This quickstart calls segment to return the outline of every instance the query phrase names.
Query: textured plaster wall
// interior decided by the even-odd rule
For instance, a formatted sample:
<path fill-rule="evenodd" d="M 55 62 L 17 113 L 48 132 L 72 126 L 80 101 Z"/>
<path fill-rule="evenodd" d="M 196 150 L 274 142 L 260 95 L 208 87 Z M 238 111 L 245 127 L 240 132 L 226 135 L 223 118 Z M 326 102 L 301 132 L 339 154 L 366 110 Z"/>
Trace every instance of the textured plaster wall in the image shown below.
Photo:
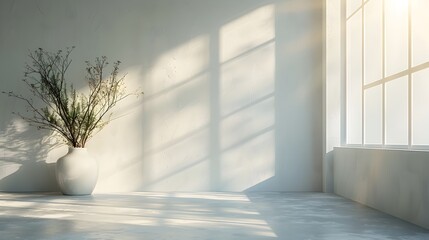
<path fill-rule="evenodd" d="M 117 107 L 114 115 L 120 117 L 106 127 L 87 144 L 88 150 L 98 161 L 100 170 L 96 192 L 116 192 L 149 190 L 164 191 L 320 191 L 322 187 L 322 30 L 323 6 L 321 0 L 201 1 L 197 0 L 105 1 L 57 1 L 53 0 L 27 1 L 0 1 L 0 87 L 2 91 L 13 91 L 29 94 L 21 80 L 28 51 L 40 47 L 53 51 L 70 46 L 77 46 L 72 55 L 73 62 L 67 78 L 83 92 L 87 91 L 84 81 L 84 61 L 103 55 L 123 61 L 120 72 L 126 74 L 128 89 L 142 88 L 145 93 L 143 98 L 126 100 Z M 49 138 L 47 132 L 37 131 L 10 112 L 26 112 L 23 103 L 0 95 L 0 191 L 54 191 L 58 189 L 54 179 L 55 160 L 68 151 L 64 145 L 57 148 L 55 139 Z"/>

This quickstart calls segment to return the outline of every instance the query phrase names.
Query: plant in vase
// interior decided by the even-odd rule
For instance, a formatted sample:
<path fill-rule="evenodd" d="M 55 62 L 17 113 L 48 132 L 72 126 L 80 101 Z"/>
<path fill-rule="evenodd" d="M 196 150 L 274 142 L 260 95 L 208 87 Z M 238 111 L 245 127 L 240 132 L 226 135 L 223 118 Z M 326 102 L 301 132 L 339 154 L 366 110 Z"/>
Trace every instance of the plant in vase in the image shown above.
<path fill-rule="evenodd" d="M 73 85 L 66 82 L 66 73 L 72 61 L 70 55 L 74 47 L 51 53 L 41 48 L 29 53 L 30 63 L 26 65 L 25 77 L 23 80 L 32 92 L 32 98 L 13 92 L 3 92 L 10 96 L 23 100 L 32 116 L 15 113 L 37 128 L 50 130 L 62 139 L 69 147 L 69 153 L 56 161 L 56 177 L 61 190 L 65 195 L 84 195 L 91 194 L 96 184 L 98 176 L 98 167 L 96 161 L 88 155 L 85 146 L 89 139 L 111 121 L 111 111 L 117 103 L 132 95 L 139 96 L 139 92 L 127 93 L 124 82 L 125 76 L 118 76 L 120 61 L 114 62 L 110 73 L 106 75 L 105 71 L 109 63 L 106 57 L 96 58 L 94 63 L 86 61 L 86 78 L 90 92 L 86 94 L 78 92 Z M 35 103 L 35 99 L 40 100 Z"/>

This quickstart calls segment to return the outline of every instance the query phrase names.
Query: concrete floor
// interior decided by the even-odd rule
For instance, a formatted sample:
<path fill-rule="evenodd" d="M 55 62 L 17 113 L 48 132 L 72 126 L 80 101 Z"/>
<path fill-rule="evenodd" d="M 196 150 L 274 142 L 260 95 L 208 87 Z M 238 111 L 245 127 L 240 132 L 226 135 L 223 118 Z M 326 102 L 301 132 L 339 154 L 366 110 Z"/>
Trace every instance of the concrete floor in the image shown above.
<path fill-rule="evenodd" d="M 150 193 L 140 193 L 99 195 L 80 197 L 71 197 L 52 194 L 18 194 L 0 193 L 0 239 L 170 239 L 286 239 L 302 240 L 307 239 L 408 239 L 429 239 L 429 231 L 353 202 L 337 196 L 322 193 Z"/>

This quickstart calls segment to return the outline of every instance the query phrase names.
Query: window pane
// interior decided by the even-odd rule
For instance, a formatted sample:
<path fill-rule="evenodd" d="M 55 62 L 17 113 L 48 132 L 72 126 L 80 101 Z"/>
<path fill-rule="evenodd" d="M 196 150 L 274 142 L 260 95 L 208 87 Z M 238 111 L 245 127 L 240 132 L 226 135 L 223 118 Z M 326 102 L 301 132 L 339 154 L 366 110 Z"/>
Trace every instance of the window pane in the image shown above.
<path fill-rule="evenodd" d="M 386 83 L 385 89 L 386 113 L 385 117 L 386 119 L 386 144 L 391 145 L 408 145 L 408 77 L 406 76 Z"/>
<path fill-rule="evenodd" d="M 416 73 L 412 75 L 412 86 L 413 90 L 412 101 L 412 117 L 413 127 L 412 131 L 413 135 L 412 144 L 415 145 L 429 145 L 429 93 L 429 69 L 425 69 Z"/>
<path fill-rule="evenodd" d="M 364 6 L 365 10 L 365 20 L 364 26 L 365 32 L 364 36 L 365 46 L 364 53 L 365 59 L 364 57 L 365 84 L 367 84 L 382 79 L 382 13 L 382 7 L 381 0 L 371 0 Z"/>
<path fill-rule="evenodd" d="M 347 17 L 348 17 L 359 8 L 362 4 L 362 0 L 347 0 L 346 4 L 348 5 L 346 5 L 347 11 Z"/>
<path fill-rule="evenodd" d="M 408 65 L 408 0 L 385 0 L 385 55 L 385 70 L 386 76 L 389 76 L 405 70 Z"/>
<path fill-rule="evenodd" d="M 365 144 L 382 144 L 382 88 L 380 84 L 378 86 L 365 90 L 365 99 L 364 103 L 365 113 Z"/>
<path fill-rule="evenodd" d="M 412 52 L 413 57 L 412 58 L 412 62 L 413 66 L 415 66 L 429 61 L 429 33 L 428 29 L 429 23 L 429 16 L 428 12 L 429 6 L 429 0 L 413 0 L 411 5 L 412 7 Z"/>
<path fill-rule="evenodd" d="M 347 68 L 347 110 L 347 144 L 362 144 L 362 98 L 361 94 L 362 80 L 362 22 L 361 20 L 362 14 L 361 10 L 347 21 L 347 50 L 346 54 Z"/>

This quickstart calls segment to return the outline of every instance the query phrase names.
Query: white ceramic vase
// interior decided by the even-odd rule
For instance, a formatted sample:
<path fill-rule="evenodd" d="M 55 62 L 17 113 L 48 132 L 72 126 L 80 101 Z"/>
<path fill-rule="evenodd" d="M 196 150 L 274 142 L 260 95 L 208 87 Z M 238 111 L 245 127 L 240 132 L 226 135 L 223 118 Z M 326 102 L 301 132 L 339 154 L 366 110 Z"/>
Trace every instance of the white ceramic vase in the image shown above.
<path fill-rule="evenodd" d="M 56 178 L 62 193 L 66 195 L 88 195 L 92 194 L 94 188 L 97 182 L 98 176 L 98 165 L 95 159 L 90 156 L 86 148 L 76 148 L 70 147 L 68 152 L 64 157 L 59 158 L 56 164 Z"/>

